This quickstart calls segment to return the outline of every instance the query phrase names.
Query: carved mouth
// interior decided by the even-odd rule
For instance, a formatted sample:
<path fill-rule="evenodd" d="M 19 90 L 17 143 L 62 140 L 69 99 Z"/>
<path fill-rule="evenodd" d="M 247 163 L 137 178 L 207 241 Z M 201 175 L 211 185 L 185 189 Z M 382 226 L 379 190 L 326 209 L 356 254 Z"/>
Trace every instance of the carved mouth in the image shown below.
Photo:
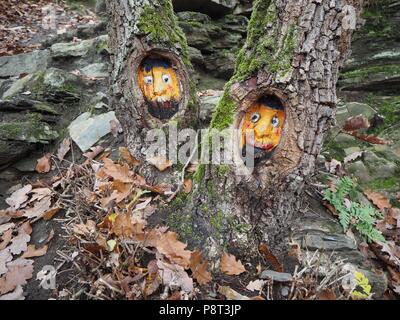
<path fill-rule="evenodd" d="M 148 103 L 148 110 L 149 112 L 152 116 L 162 120 L 169 119 L 179 111 L 179 102 L 174 100 L 165 100 L 161 98 L 162 99 L 157 99 L 157 101 L 152 101 Z"/>
<path fill-rule="evenodd" d="M 265 143 L 264 142 L 254 141 L 254 138 L 246 136 L 246 144 L 255 147 L 253 148 L 258 148 L 263 150 L 270 151 L 274 148 L 274 146 L 273 144 L 269 142 Z"/>

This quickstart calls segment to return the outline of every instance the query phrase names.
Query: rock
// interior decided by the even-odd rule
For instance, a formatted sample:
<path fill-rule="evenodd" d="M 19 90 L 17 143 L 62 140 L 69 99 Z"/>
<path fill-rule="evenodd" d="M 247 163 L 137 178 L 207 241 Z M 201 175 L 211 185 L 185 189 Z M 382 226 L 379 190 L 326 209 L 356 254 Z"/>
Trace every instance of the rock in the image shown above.
<path fill-rule="evenodd" d="M 200 120 L 206 122 L 210 121 L 211 119 L 212 113 L 221 98 L 223 94 L 223 91 L 218 90 L 213 92 L 213 95 L 205 95 L 200 97 Z"/>
<path fill-rule="evenodd" d="M 12 166 L 21 172 L 34 172 L 37 164 L 37 159 L 36 159 L 32 157 L 27 157 L 22 159 Z"/>
<path fill-rule="evenodd" d="M 39 50 L 31 52 L 19 54 L 17 55 L 0 57 L 0 78 L 5 78 L 14 76 L 18 76 L 22 74 L 30 74 L 39 71 L 45 70 L 49 63 L 50 58 L 50 54 L 48 50 Z"/>
<path fill-rule="evenodd" d="M 355 147 L 345 148 L 344 151 L 346 156 L 350 155 L 357 152 L 361 152 L 361 148 L 357 146 Z"/>
<path fill-rule="evenodd" d="M 239 4 L 239 0 L 232 0 L 228 1 L 224 0 L 193 0 L 189 1 L 185 0 L 173 0 L 174 11 L 194 11 L 204 13 L 214 17 L 217 17 L 228 13 L 233 11 L 235 7 Z"/>
<path fill-rule="evenodd" d="M 11 85 L 9 89 L 5 92 L 4 93 L 2 97 L 3 99 L 7 99 L 15 95 L 24 91 L 25 86 L 33 77 L 32 73 L 31 75 L 28 75 L 18 80 Z"/>
<path fill-rule="evenodd" d="M 218 20 L 218 21 L 223 29 L 228 31 L 237 33 L 241 34 L 245 36 L 247 33 L 247 26 L 249 22 L 248 18 L 244 16 L 240 15 L 236 15 L 231 14 L 224 16 L 222 19 Z"/>
<path fill-rule="evenodd" d="M 109 76 L 108 69 L 108 65 L 104 63 L 94 63 L 80 70 L 84 76 L 92 78 L 105 78 Z"/>
<path fill-rule="evenodd" d="M 363 155 L 363 161 L 369 170 L 373 178 L 388 178 L 396 175 L 396 173 L 398 169 L 396 164 L 378 156 L 373 152 L 371 151 L 365 151 Z"/>
<path fill-rule="evenodd" d="M 232 52 L 221 51 L 216 53 L 209 56 L 205 61 L 205 65 L 206 69 L 212 74 L 216 76 L 224 79 L 229 80 L 233 74 L 235 65 L 236 56 Z"/>
<path fill-rule="evenodd" d="M 369 171 L 362 161 L 357 161 L 345 165 L 345 169 L 349 172 L 348 173 L 357 177 L 360 183 L 366 183 L 371 182 L 372 178 Z"/>
<path fill-rule="evenodd" d="M 351 117 L 359 115 L 363 115 L 369 119 L 372 119 L 373 117 L 376 113 L 376 111 L 367 104 L 363 103 L 355 102 L 351 102 L 346 104 L 347 109 L 348 111 L 349 117 Z"/>
<path fill-rule="evenodd" d="M 86 151 L 104 136 L 111 132 L 110 120 L 118 121 L 115 116 L 114 110 L 110 112 L 105 113 L 95 116 L 88 112 L 82 114 L 71 123 L 68 128 L 70 136 L 73 140 L 83 152 Z"/>
<path fill-rule="evenodd" d="M 311 250 L 332 250 L 336 251 L 343 250 L 353 250 L 357 249 L 357 246 L 353 239 L 350 238 L 343 234 L 328 234 L 315 231 L 315 232 L 303 235 L 298 235 L 294 238 L 301 243 L 301 247 L 310 249 Z"/>
<path fill-rule="evenodd" d="M 265 270 L 261 273 L 260 278 L 263 279 L 272 279 L 273 281 L 280 282 L 290 282 L 293 280 L 293 276 L 291 274 L 287 273 L 278 272 L 270 270 Z"/>
<path fill-rule="evenodd" d="M 204 58 L 201 52 L 201 51 L 196 48 L 192 47 L 189 46 L 188 49 L 189 57 L 193 65 L 202 66 L 204 65 Z"/>
<path fill-rule="evenodd" d="M 181 12 L 178 12 L 177 15 L 178 19 L 182 21 L 195 21 L 203 24 L 211 22 L 211 18 L 206 14 L 198 12 L 190 11 L 185 11 Z"/>
<path fill-rule="evenodd" d="M 53 44 L 50 49 L 51 55 L 52 57 L 57 59 L 62 58 L 75 58 L 86 57 L 91 53 L 95 54 L 96 53 L 101 53 L 102 50 L 108 50 L 107 39 L 108 41 L 108 35 L 103 35 L 96 38 L 85 40 L 79 42 L 75 42 L 57 43 Z"/>
<path fill-rule="evenodd" d="M 341 147 L 343 149 L 349 147 L 357 146 L 358 144 L 358 142 L 356 138 L 348 134 L 343 133 L 339 133 L 335 138 L 335 143 Z"/>

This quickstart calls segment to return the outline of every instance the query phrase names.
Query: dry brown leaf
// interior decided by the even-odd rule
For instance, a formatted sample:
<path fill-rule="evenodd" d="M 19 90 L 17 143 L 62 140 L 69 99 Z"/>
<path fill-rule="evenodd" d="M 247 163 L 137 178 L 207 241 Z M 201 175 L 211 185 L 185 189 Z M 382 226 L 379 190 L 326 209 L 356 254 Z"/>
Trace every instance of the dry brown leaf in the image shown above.
<path fill-rule="evenodd" d="M 104 148 L 100 146 L 94 146 L 96 147 L 91 147 L 90 150 L 92 150 L 92 151 L 84 153 L 83 156 L 84 156 L 90 160 L 91 160 L 95 159 L 98 155 L 104 151 Z"/>
<path fill-rule="evenodd" d="M 193 181 L 190 179 L 185 179 L 184 182 L 183 187 L 184 187 L 183 189 L 185 193 L 190 193 L 192 190 L 193 185 Z"/>
<path fill-rule="evenodd" d="M 71 141 L 69 138 L 65 138 L 60 145 L 58 150 L 57 153 L 57 158 L 61 161 L 64 159 L 65 155 L 69 152 L 71 145 Z"/>
<path fill-rule="evenodd" d="M 270 263 L 274 270 L 278 272 L 284 272 L 284 268 L 282 263 L 277 259 L 275 255 L 272 254 L 272 253 L 266 244 L 263 243 L 259 245 L 259 250 L 263 255 L 267 261 L 269 263 Z"/>
<path fill-rule="evenodd" d="M 157 264 L 157 260 L 151 260 L 148 264 L 148 274 L 145 280 L 143 281 L 142 286 L 142 291 L 145 297 L 149 296 L 154 293 L 158 289 L 162 282 L 162 278 L 159 274 L 159 269 Z"/>
<path fill-rule="evenodd" d="M 32 195 L 33 194 L 28 203 L 31 203 L 42 199 L 47 196 L 51 196 L 52 194 L 52 193 L 51 189 L 47 188 L 36 188 L 31 191 Z"/>
<path fill-rule="evenodd" d="M 118 180 L 114 180 L 111 184 L 110 186 L 113 190 L 112 194 L 108 197 L 101 199 L 100 201 L 103 208 L 106 208 L 111 201 L 115 201 L 117 204 L 132 194 L 132 186 L 134 185 L 130 184 L 124 183 Z"/>
<path fill-rule="evenodd" d="M 87 220 L 86 224 L 77 224 L 73 225 L 73 232 L 79 235 L 85 236 L 89 236 L 95 232 L 96 230 L 96 223 L 92 220 Z"/>
<path fill-rule="evenodd" d="M 8 229 L 8 230 L 4 232 L 0 238 L 2 241 L 0 243 L 0 250 L 1 250 L 5 249 L 8 244 L 9 244 L 12 238 L 12 234 L 13 230 L 12 229 Z"/>
<path fill-rule="evenodd" d="M 321 291 L 317 293 L 317 300 L 337 300 L 336 295 L 333 289 L 327 288 L 326 289 L 322 289 Z"/>
<path fill-rule="evenodd" d="M 161 270 L 159 273 L 162 278 L 163 284 L 172 287 L 180 287 L 184 291 L 188 293 L 192 293 L 193 289 L 193 281 L 186 272 L 183 267 L 175 264 L 171 264 L 158 260 L 157 263 L 158 268 Z"/>
<path fill-rule="evenodd" d="M 246 271 L 245 267 L 243 265 L 240 260 L 237 261 L 235 256 L 231 254 L 227 253 L 224 253 L 222 257 L 221 256 L 220 267 L 221 271 L 229 275 L 238 275 Z"/>
<path fill-rule="evenodd" d="M 20 228 L 18 235 L 14 237 L 11 241 L 11 245 L 9 247 L 10 252 L 15 255 L 17 255 L 27 250 L 27 245 L 31 239 L 30 235 L 25 232 L 25 230 L 21 229 Z"/>
<path fill-rule="evenodd" d="M 146 160 L 151 164 L 156 167 L 160 172 L 164 171 L 173 165 L 172 161 L 168 160 L 166 157 L 162 156 L 158 156 L 154 157 L 148 158 Z"/>
<path fill-rule="evenodd" d="M 355 131 L 351 131 L 353 132 L 346 132 L 349 134 L 359 139 L 367 142 L 373 144 L 378 144 L 385 145 L 392 144 L 393 141 L 380 138 L 373 135 L 366 135 L 359 133 Z"/>
<path fill-rule="evenodd" d="M 11 261 L 13 257 L 9 250 L 1 250 L 0 253 L 0 276 L 4 275 L 3 274 L 7 273 L 8 270 L 7 263 Z"/>
<path fill-rule="evenodd" d="M 13 292 L 0 296 L 0 300 L 8 301 L 13 300 L 24 300 L 25 298 L 23 294 L 23 291 L 22 286 L 17 286 L 15 290 Z"/>
<path fill-rule="evenodd" d="M 247 290 L 252 291 L 256 291 L 260 292 L 264 286 L 267 281 L 266 280 L 262 280 L 258 279 L 257 280 L 251 281 L 249 283 L 246 287 Z"/>
<path fill-rule="evenodd" d="M 21 257 L 22 258 L 29 258 L 42 256 L 46 254 L 47 252 L 48 246 L 46 245 L 38 249 L 34 246 L 36 245 L 29 245 L 27 249 Z"/>
<path fill-rule="evenodd" d="M 32 186 L 31 185 L 27 185 L 22 188 L 12 193 L 10 197 L 5 200 L 8 205 L 13 209 L 15 210 L 19 208 L 22 204 L 28 200 L 28 195 L 31 191 L 32 190 Z"/>
<path fill-rule="evenodd" d="M 223 295 L 228 299 L 226 300 L 251 300 L 251 298 L 243 295 L 234 290 L 228 286 L 221 286 L 218 288 L 218 292 Z"/>
<path fill-rule="evenodd" d="M 32 278 L 33 274 L 33 260 L 29 260 L 20 258 L 7 264 L 8 272 L 4 276 L 0 278 L 0 294 L 4 294 L 12 291 L 19 286 L 26 284 L 28 279 Z"/>
<path fill-rule="evenodd" d="M 128 148 L 126 147 L 120 147 L 119 150 L 120 155 L 123 160 L 129 165 L 132 166 L 136 166 L 140 164 L 140 162 L 132 156 Z"/>
<path fill-rule="evenodd" d="M 144 237 L 144 241 L 143 246 L 154 247 L 161 253 L 167 257 L 170 261 L 175 263 L 187 269 L 190 264 L 190 260 L 192 252 L 185 249 L 187 244 L 180 242 L 177 238 L 177 234 L 171 231 L 166 232 L 160 228 L 147 231 Z"/>
<path fill-rule="evenodd" d="M 343 129 L 346 131 L 356 131 L 360 129 L 368 129 L 370 126 L 368 119 L 363 115 L 359 115 L 348 118 L 347 121 L 346 119 Z"/>
<path fill-rule="evenodd" d="M 54 215 L 58 213 L 62 208 L 58 207 L 54 207 L 56 208 L 53 208 L 49 210 L 43 214 L 42 218 L 47 221 L 48 220 L 52 219 L 54 216 Z"/>
<path fill-rule="evenodd" d="M 210 282 L 212 279 L 211 273 L 207 271 L 208 265 L 208 261 L 204 260 L 203 261 L 202 254 L 200 251 L 196 250 L 197 251 L 192 252 L 190 260 L 190 268 L 194 277 L 200 285 L 202 285 Z"/>
<path fill-rule="evenodd" d="M 41 158 L 37 160 L 36 171 L 39 173 L 46 173 L 50 171 L 51 169 L 51 155 L 52 154 L 48 153 Z"/>
<path fill-rule="evenodd" d="M 104 158 L 103 161 L 104 161 L 104 165 L 103 169 L 105 174 L 111 177 L 115 180 L 118 180 L 124 183 L 130 183 L 134 182 L 134 179 L 132 178 L 133 174 L 129 169 L 128 165 L 126 163 L 122 166 L 118 164 L 116 164 L 111 160 L 107 158 Z"/>
<path fill-rule="evenodd" d="M 383 213 L 385 209 L 393 208 L 392 207 L 391 203 L 390 205 L 390 200 L 384 195 L 382 193 L 371 191 L 373 190 L 367 190 L 363 192 L 367 197 L 368 199 L 372 201 L 375 206 L 379 208 Z"/>
<path fill-rule="evenodd" d="M 131 215 L 127 213 L 123 213 L 117 215 L 114 222 L 113 221 L 111 232 L 112 232 L 116 235 L 122 237 L 127 237 L 127 238 L 136 236 L 144 234 L 144 225 L 140 223 L 134 223 L 133 224 Z"/>
<path fill-rule="evenodd" d="M 51 197 L 45 197 L 39 201 L 35 203 L 33 207 L 25 210 L 24 217 L 26 217 L 30 219 L 39 217 L 46 213 L 50 209 L 51 203 Z"/>

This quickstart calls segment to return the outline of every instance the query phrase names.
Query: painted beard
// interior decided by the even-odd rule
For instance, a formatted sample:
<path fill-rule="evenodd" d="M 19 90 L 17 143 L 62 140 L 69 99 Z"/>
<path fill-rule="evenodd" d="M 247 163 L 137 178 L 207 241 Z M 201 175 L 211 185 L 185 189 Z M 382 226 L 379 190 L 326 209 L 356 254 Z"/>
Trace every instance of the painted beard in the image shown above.
<path fill-rule="evenodd" d="M 161 120 L 169 119 L 176 114 L 179 110 L 179 101 L 173 100 L 167 100 L 166 98 L 160 97 L 152 101 L 147 101 L 148 105 L 148 110 L 151 115 Z"/>

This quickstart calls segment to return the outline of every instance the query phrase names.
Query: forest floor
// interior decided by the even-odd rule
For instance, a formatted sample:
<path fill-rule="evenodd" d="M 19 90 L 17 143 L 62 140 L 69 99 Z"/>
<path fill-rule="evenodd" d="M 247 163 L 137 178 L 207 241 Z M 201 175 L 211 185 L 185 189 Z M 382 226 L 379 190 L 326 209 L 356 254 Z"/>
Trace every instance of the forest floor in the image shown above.
<path fill-rule="evenodd" d="M 156 215 L 159 208 L 170 205 L 174 187 L 169 185 L 149 185 L 136 169 L 138 163 L 124 146 L 122 134 L 115 127 L 113 132 L 88 152 L 82 153 L 70 139 L 66 138 L 52 150 L 37 159 L 36 172 L 26 175 L 14 184 L 2 186 L 0 191 L 8 194 L 0 209 L 0 299 L 168 299 L 172 300 L 191 299 L 321 299 L 325 300 L 371 298 L 368 278 L 353 272 L 343 273 L 344 261 L 330 255 L 324 265 L 329 267 L 321 273 L 319 269 L 324 258 L 318 250 L 310 252 L 294 240 L 288 245 L 288 255 L 280 262 L 265 244 L 260 244 L 258 256 L 249 258 L 243 253 L 225 252 L 218 261 L 208 261 L 199 248 L 189 248 L 168 225 L 168 218 Z M 61 2 L 55 7 L 61 19 L 57 21 L 57 28 L 49 29 L 43 23 L 43 8 L 53 1 L 41 0 L 37 2 L 9 0 L 0 2 L 0 17 L 5 23 L 0 24 L 0 56 L 12 55 L 37 49 L 46 37 L 56 34 L 64 34 L 82 24 L 94 23 L 99 18 L 87 8 L 72 8 Z M 379 229 L 386 238 L 386 242 L 363 243 L 360 250 L 366 259 L 376 262 L 377 268 L 390 275 L 390 287 L 383 297 L 390 299 L 396 298 L 396 292 L 400 294 L 400 258 L 398 231 L 400 227 L 399 211 L 392 206 L 384 195 L 375 192 L 366 194 L 383 218 L 377 222 Z M 321 170 L 335 182 L 323 183 L 316 176 L 307 187 L 309 201 L 304 201 L 308 211 L 318 211 L 338 224 L 338 209 L 322 199 L 326 190 L 335 190 L 335 183 L 347 175 L 344 164 L 358 158 L 359 154 L 354 153 L 343 161 L 325 161 Z M 348 135 L 356 135 L 360 126 L 349 121 L 346 131 Z M 153 164 L 160 170 L 168 170 L 170 163 L 161 159 Z M 186 178 L 183 193 L 192 193 L 193 181 Z M 387 143 L 376 138 L 358 135 L 358 139 L 369 139 L 371 143 Z M 342 279 L 355 274 L 355 282 L 347 283 Z M 187 173 L 193 173 L 197 166 L 188 166 Z M 349 238 L 355 238 L 350 229 L 345 235 Z M 321 209 L 321 202 L 328 208 Z M 347 205 L 352 200 L 346 198 Z"/>

